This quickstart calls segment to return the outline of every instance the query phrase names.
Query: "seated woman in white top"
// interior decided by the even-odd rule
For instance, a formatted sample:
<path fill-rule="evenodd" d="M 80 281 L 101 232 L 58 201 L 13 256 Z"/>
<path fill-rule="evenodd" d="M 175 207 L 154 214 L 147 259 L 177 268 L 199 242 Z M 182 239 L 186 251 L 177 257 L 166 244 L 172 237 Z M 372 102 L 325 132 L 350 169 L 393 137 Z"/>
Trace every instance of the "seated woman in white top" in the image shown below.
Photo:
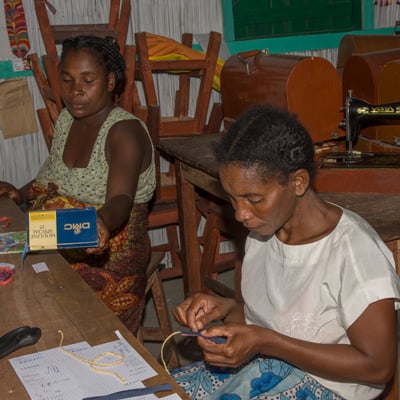
<path fill-rule="evenodd" d="M 260 107 L 246 112 L 228 129 L 216 151 L 221 182 L 235 210 L 236 219 L 249 229 L 241 283 L 243 302 L 204 294 L 197 294 L 183 301 L 173 312 L 179 323 L 203 334 L 197 339 L 206 361 L 174 371 L 173 376 L 193 399 L 343 399 L 360 400 L 375 399 L 393 375 L 397 361 L 396 310 L 399 304 L 400 286 L 392 254 L 373 229 L 364 219 L 350 211 L 321 200 L 311 186 L 316 170 L 313 144 L 305 128 L 290 113 L 267 107 Z M 215 343 L 203 337 L 225 336 L 225 344 Z M 216 320 L 223 323 L 208 326 Z"/>

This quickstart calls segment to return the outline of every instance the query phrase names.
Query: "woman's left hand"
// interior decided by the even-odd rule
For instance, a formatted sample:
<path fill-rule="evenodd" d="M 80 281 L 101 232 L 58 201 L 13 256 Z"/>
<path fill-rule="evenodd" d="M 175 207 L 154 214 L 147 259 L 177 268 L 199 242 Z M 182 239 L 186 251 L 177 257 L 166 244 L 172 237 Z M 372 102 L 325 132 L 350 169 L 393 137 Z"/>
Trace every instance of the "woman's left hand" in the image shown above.
<path fill-rule="evenodd" d="M 259 346 L 257 338 L 263 328 L 252 325 L 217 325 L 201 331 L 202 337 L 198 337 L 198 345 L 202 348 L 206 362 L 212 365 L 222 367 L 238 367 L 255 356 L 259 352 L 258 349 Z M 217 344 L 203 336 L 212 337 L 221 336 L 226 338 L 226 342 L 221 344 Z"/>
<path fill-rule="evenodd" d="M 105 249 L 106 251 L 109 245 L 110 233 L 102 219 L 102 218 L 98 217 L 97 219 L 98 241 L 98 247 L 92 248 L 87 248 L 86 250 L 87 254 L 91 254 L 98 255 L 104 253 Z"/>

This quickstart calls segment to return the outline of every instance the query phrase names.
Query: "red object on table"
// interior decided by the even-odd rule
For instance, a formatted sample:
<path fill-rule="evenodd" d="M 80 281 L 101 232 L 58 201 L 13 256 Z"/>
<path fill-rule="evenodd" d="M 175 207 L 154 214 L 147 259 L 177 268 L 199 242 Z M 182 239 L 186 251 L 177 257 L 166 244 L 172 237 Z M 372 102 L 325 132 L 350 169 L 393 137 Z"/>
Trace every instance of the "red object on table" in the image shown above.
<path fill-rule="evenodd" d="M 0 228 L 2 229 L 6 228 L 10 225 L 11 221 L 11 218 L 10 218 L 6 216 L 2 216 L 1 218 L 0 216 Z"/>
<path fill-rule="evenodd" d="M 3 266 L 5 267 L 0 267 L 0 285 L 5 285 L 9 283 L 13 280 L 14 276 L 14 272 L 12 268 L 9 266 Z"/>

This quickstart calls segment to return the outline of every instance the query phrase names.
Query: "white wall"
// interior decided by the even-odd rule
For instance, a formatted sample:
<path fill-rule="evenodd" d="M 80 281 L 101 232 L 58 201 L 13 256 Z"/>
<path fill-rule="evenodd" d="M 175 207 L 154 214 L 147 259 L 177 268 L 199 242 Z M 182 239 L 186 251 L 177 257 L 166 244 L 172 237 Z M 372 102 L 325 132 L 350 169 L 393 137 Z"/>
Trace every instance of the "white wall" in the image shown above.
<path fill-rule="evenodd" d="M 219 0 L 132 0 L 131 22 L 127 42 L 134 43 L 134 31 L 147 31 L 179 40 L 183 32 L 202 33 L 207 33 L 211 30 L 222 32 L 222 14 Z M 20 186 L 33 179 L 47 155 L 47 150 L 41 132 L 37 132 L 20 137 L 5 140 L 0 132 L 0 180 L 5 180 Z M 108 21 L 109 5 L 109 0 L 49 0 L 58 9 L 55 15 L 49 13 L 50 21 L 60 24 L 77 23 L 100 23 Z M 23 2 L 31 48 L 30 53 L 44 54 L 44 48 L 34 9 L 34 1 L 30 0 Z M 10 50 L 5 21 L 4 8 L 0 6 L 0 56 L 0 60 L 17 60 Z M 35 108 L 41 108 L 43 104 L 33 77 L 27 77 Z M 162 106 L 165 113 L 172 109 L 172 97 L 166 93 Z M 217 98 L 219 94 L 213 93 Z"/>
<path fill-rule="evenodd" d="M 196 34 L 207 33 L 212 30 L 222 32 L 222 16 L 220 0 L 132 0 L 131 22 L 127 42 L 134 43 L 134 32 L 139 31 L 151 32 L 175 39 L 180 41 L 182 33 L 189 32 Z M 20 187 L 34 178 L 47 155 L 47 150 L 41 131 L 12 139 L 5 139 L 0 131 L 0 180 L 6 180 Z M 107 22 L 109 10 L 109 0 L 49 0 L 58 9 L 55 15 L 49 14 L 50 21 L 57 24 L 80 23 L 100 23 Z M 24 7 L 31 47 L 30 53 L 44 54 L 44 47 L 37 21 L 34 6 L 34 2 L 25 0 Z M 0 48 L 0 60 L 18 60 L 13 55 L 9 47 L 3 7 L 0 7 L 0 40 L 3 45 Z M 172 89 L 175 93 L 174 82 L 158 81 L 158 88 L 163 99 L 161 103 L 163 113 L 173 113 L 173 102 L 168 90 Z M 44 106 L 33 77 L 27 77 L 36 110 Z M 158 244 L 166 241 L 165 230 L 157 230 L 150 233 L 152 242 Z M 219 100 L 219 93 L 213 92 L 213 100 Z M 24 116 L 15 116 L 19 118 Z"/>

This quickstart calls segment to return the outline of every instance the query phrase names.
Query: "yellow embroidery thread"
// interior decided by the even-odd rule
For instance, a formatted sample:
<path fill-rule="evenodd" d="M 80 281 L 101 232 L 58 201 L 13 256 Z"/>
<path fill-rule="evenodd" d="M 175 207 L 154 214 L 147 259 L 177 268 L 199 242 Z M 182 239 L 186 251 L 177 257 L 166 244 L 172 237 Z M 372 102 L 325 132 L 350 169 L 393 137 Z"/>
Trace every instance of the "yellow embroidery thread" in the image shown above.
<path fill-rule="evenodd" d="M 60 329 L 59 332 L 61 337 L 59 346 L 62 351 L 67 354 L 75 358 L 84 363 L 88 364 L 93 371 L 97 373 L 108 374 L 113 376 L 120 380 L 122 383 L 126 383 L 126 379 L 122 377 L 114 371 L 110 371 L 97 368 L 98 367 L 114 367 L 123 363 L 125 359 L 125 355 L 112 352 L 103 352 L 97 356 L 92 360 L 87 359 L 67 350 L 63 346 L 64 334 Z M 115 357 L 117 361 L 109 362 L 100 362 L 98 361 L 107 356 Z"/>
<path fill-rule="evenodd" d="M 165 338 L 165 339 L 162 344 L 160 354 L 161 361 L 165 370 L 169 374 L 170 372 L 167 366 L 166 362 L 164 358 L 164 348 L 167 343 L 172 337 L 182 333 L 181 331 L 175 331 Z"/>

